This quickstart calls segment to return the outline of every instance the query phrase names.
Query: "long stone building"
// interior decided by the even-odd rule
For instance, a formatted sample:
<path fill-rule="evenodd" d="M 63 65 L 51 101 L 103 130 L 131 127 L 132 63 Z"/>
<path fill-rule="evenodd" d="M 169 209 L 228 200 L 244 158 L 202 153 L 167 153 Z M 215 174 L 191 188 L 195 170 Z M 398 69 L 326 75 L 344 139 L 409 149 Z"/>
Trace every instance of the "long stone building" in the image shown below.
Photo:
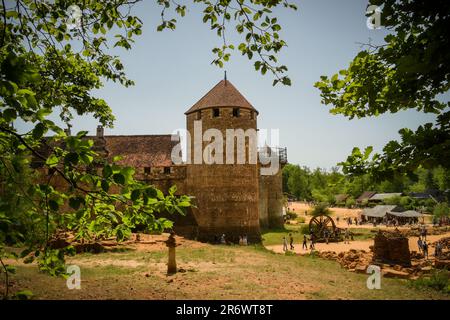
<path fill-rule="evenodd" d="M 281 165 L 278 171 L 270 175 L 262 175 L 261 171 L 264 166 L 261 162 L 238 164 L 206 164 L 205 161 L 198 162 L 190 161 L 179 163 L 173 161 L 172 152 L 181 141 L 174 140 L 172 135 L 105 135 L 103 128 L 99 125 L 96 136 L 88 137 L 93 140 L 96 151 L 111 159 L 118 155 L 122 156 L 119 164 L 134 167 L 136 172 L 135 177 L 166 191 L 173 185 L 177 185 L 177 193 L 193 196 L 194 207 L 190 209 L 186 216 L 176 215 L 166 216 L 174 222 L 175 233 L 202 241 L 214 241 L 224 233 L 229 241 L 237 241 L 240 235 L 247 235 L 250 242 L 259 242 L 261 238 L 260 233 L 261 228 L 274 228 L 283 226 L 283 202 L 281 166 L 287 163 L 286 149 L 266 147 L 265 153 L 274 153 Z M 187 133 L 192 137 L 199 132 L 203 136 L 208 129 L 216 129 L 225 136 L 227 129 L 257 130 L 257 118 L 259 113 L 233 85 L 229 80 L 221 81 L 189 109 L 185 112 Z M 187 149 L 187 159 L 191 159 L 194 152 L 194 142 Z M 246 161 L 250 157 L 249 144 L 246 140 Z M 195 131 L 195 122 L 201 123 L 201 132 Z M 202 151 L 208 143 L 202 141 Z"/>

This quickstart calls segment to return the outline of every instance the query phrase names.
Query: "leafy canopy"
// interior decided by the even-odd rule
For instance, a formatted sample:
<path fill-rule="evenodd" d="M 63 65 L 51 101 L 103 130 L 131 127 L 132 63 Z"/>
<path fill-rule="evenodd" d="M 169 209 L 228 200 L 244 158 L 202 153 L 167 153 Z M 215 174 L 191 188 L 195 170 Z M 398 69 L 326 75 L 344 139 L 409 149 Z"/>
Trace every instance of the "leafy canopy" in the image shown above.
<path fill-rule="evenodd" d="M 406 128 L 400 130 L 401 141 L 390 141 L 384 148 L 381 154 L 372 154 L 372 147 L 367 147 L 363 152 L 356 147 L 346 161 L 340 164 L 346 173 L 357 174 L 369 173 L 381 180 L 399 174 L 409 174 L 420 166 L 427 168 L 441 166 L 448 169 L 450 165 L 450 113 L 448 109 L 450 102 L 441 95 L 448 92 L 450 84 L 450 42 L 448 30 L 450 29 L 450 2 L 443 0 L 433 1 L 419 0 L 415 1 L 399 0 L 370 0 L 368 5 L 376 5 L 382 8 L 381 24 L 391 32 L 384 39 L 385 43 L 378 45 L 367 43 L 365 49 L 358 53 L 349 66 L 330 77 L 324 76 L 314 85 L 320 90 L 323 103 L 332 106 L 330 112 L 334 114 L 342 114 L 350 119 L 366 117 L 412 109 L 426 113 L 433 113 L 438 116 L 435 124 L 427 123 L 419 127 L 416 131 Z"/>
<path fill-rule="evenodd" d="M 73 115 L 91 115 L 105 126 L 112 127 L 115 119 L 107 103 L 93 94 L 94 90 L 102 87 L 104 81 L 114 81 L 126 87 L 133 85 L 133 81 L 127 78 L 120 58 L 110 54 L 110 48 L 117 47 L 129 50 L 135 40 L 144 30 L 142 20 L 132 12 L 139 0 L 90 0 L 86 1 L 64 0 L 46 1 L 19 0 L 0 2 L 0 255 L 1 269 L 8 275 L 13 269 L 3 263 L 2 258 L 14 256 L 29 262 L 38 257 L 40 269 L 53 275 L 64 274 L 64 255 L 73 253 L 73 248 L 53 249 L 51 243 L 59 234 L 69 231 L 81 242 L 113 237 L 120 241 L 129 237 L 132 230 L 138 227 L 150 230 L 163 230 L 172 226 L 171 222 L 157 216 L 160 211 L 183 214 L 192 203 L 189 197 L 176 194 L 176 186 L 172 187 L 166 195 L 156 188 L 136 180 L 133 168 L 123 167 L 99 152 L 92 141 L 86 137 L 86 131 L 69 136 L 62 126 L 49 119 L 49 115 L 57 113 L 62 121 L 70 129 Z M 274 85 L 279 82 L 290 86 L 290 79 L 284 74 L 287 70 L 286 66 L 279 64 L 276 56 L 286 44 L 280 37 L 281 26 L 272 12 L 275 7 L 297 8 L 285 0 L 223 0 L 215 2 L 204 0 L 193 0 L 203 7 L 203 22 L 220 37 L 223 45 L 212 49 L 215 57 L 212 63 L 220 67 L 230 58 L 230 52 L 235 46 L 227 41 L 228 30 L 240 34 L 241 41 L 236 48 L 254 62 L 255 69 L 265 75 L 269 70 L 274 77 Z M 187 7 L 170 0 L 155 0 L 155 6 L 161 7 L 161 23 L 156 27 L 158 31 L 175 29 L 177 21 L 171 15 L 185 16 Z M 29 248 L 19 255 L 4 251 L 4 245 L 25 245 Z M 19 132 L 13 124 L 18 122 L 30 124 L 32 129 L 27 132 Z"/>

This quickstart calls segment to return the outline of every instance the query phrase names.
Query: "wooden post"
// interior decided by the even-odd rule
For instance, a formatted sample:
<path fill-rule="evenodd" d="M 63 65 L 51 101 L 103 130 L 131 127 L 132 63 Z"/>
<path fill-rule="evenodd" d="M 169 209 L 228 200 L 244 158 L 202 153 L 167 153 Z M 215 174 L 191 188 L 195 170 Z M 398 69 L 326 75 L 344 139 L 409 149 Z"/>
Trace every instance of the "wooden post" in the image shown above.
<path fill-rule="evenodd" d="M 175 250 L 176 244 L 175 237 L 175 233 L 172 231 L 167 241 L 166 242 L 166 247 L 167 245 L 169 251 L 168 264 L 168 269 L 167 273 L 170 274 L 174 274 L 177 272 L 176 259 Z"/>

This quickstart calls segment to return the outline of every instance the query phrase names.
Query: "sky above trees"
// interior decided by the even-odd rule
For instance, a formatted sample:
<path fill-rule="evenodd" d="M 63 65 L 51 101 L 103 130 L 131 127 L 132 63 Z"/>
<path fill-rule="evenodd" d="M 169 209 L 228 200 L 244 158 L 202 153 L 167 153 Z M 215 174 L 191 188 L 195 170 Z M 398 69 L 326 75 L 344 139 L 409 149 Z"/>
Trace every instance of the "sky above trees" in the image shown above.
<path fill-rule="evenodd" d="M 289 162 L 308 166 L 330 168 L 346 158 L 354 146 L 372 145 L 377 152 L 389 141 L 398 138 L 398 129 L 404 127 L 416 129 L 419 124 L 435 120 L 434 116 L 408 111 L 351 121 L 328 113 L 329 107 L 320 104 L 319 91 L 312 86 L 323 75 L 331 75 L 344 68 L 361 49 L 361 43 L 381 44 L 387 30 L 371 30 L 367 28 L 364 14 L 367 1 L 345 0 L 341 1 L 309 0 L 296 2 L 299 8 L 297 12 L 288 10 L 276 10 L 282 29 L 281 34 L 288 44 L 279 57 L 281 63 L 289 67 L 288 73 L 292 80 L 292 87 L 280 86 L 272 87 L 273 78 L 269 74 L 262 76 L 254 70 L 253 63 L 242 57 L 236 49 L 230 60 L 222 70 L 210 64 L 214 57 L 210 49 L 221 44 L 221 39 L 201 22 L 202 14 L 196 5 L 191 6 L 183 19 L 178 18 L 177 30 L 173 31 L 155 32 L 160 20 L 160 10 L 151 0 L 136 5 L 135 11 L 144 21 L 143 33 L 130 51 L 112 50 L 121 57 L 129 77 L 137 84 L 129 89 L 108 82 L 97 94 L 107 101 L 117 119 L 114 129 L 106 129 L 104 134 L 152 134 L 171 133 L 186 126 L 184 112 L 189 108 L 223 77 L 223 71 L 227 70 L 228 78 L 259 111 L 258 126 L 264 129 L 280 128 L 280 145 L 288 148 Z M 95 135 L 96 120 L 88 117 L 74 119 L 72 131 L 88 130 Z M 25 130 L 25 126 L 19 123 L 17 128 Z M 228 40 L 232 43 L 234 37 L 230 35 Z"/>

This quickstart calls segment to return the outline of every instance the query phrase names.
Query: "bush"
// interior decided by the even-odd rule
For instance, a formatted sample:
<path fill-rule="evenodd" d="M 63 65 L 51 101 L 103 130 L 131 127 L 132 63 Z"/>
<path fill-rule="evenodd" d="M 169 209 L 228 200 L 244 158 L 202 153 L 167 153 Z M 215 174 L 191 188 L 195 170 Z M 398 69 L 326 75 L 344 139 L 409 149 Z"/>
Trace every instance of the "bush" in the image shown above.
<path fill-rule="evenodd" d="M 394 197 L 387 198 L 383 200 L 383 203 L 386 205 L 400 205 L 401 203 L 401 197 L 399 196 L 392 196 Z"/>
<path fill-rule="evenodd" d="M 422 277 L 412 282 L 415 287 L 422 288 L 431 288 L 446 293 L 450 293 L 450 286 L 449 271 L 445 270 L 436 270 L 429 276 Z"/>
<path fill-rule="evenodd" d="M 345 206 L 348 208 L 352 208 L 356 203 L 355 199 L 353 197 L 349 197 L 346 199 Z"/>
<path fill-rule="evenodd" d="M 310 233 L 309 230 L 309 225 L 307 224 L 305 224 L 301 226 L 300 231 L 302 234 L 306 234 L 306 235 Z"/>
<path fill-rule="evenodd" d="M 324 202 L 320 202 L 322 203 L 317 204 L 314 208 L 311 213 L 314 216 L 322 215 L 326 215 L 330 214 L 330 211 L 328 207 L 328 203 Z"/>
<path fill-rule="evenodd" d="M 443 202 L 442 203 L 436 204 L 435 208 L 434 206 L 433 214 L 436 218 L 447 217 L 448 217 L 450 213 L 450 209 L 447 203 Z"/>
<path fill-rule="evenodd" d="M 300 223 L 305 223 L 305 217 L 298 217 L 296 220 Z"/>
<path fill-rule="evenodd" d="M 293 220 L 297 218 L 298 216 L 298 214 L 294 212 L 290 211 L 287 211 L 285 217 L 288 220 Z"/>

